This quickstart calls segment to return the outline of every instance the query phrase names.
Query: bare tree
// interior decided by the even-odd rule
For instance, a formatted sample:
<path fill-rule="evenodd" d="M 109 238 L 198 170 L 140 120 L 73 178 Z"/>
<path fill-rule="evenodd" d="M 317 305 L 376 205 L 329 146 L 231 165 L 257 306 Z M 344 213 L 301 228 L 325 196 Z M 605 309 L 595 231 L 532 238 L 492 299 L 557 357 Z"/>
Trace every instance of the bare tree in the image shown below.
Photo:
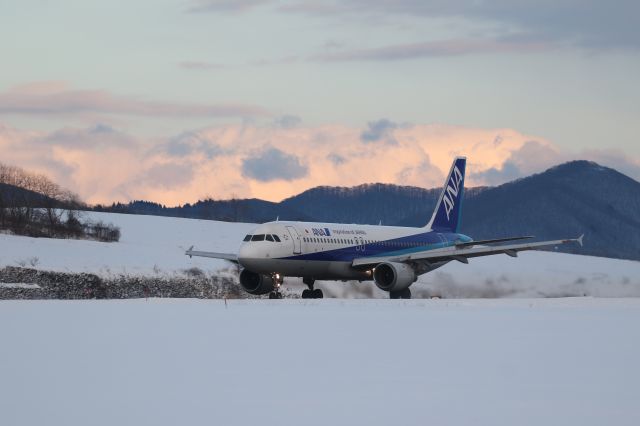
<path fill-rule="evenodd" d="M 43 175 L 30 173 L 18 167 L 10 166 L 0 163 L 0 184 L 8 185 L 0 193 L 0 224 L 3 228 L 10 227 L 14 232 L 35 235 L 44 235 L 55 236 L 60 232 L 65 232 L 62 225 L 62 218 L 66 211 L 76 209 L 82 206 L 77 195 L 63 188 Z"/>

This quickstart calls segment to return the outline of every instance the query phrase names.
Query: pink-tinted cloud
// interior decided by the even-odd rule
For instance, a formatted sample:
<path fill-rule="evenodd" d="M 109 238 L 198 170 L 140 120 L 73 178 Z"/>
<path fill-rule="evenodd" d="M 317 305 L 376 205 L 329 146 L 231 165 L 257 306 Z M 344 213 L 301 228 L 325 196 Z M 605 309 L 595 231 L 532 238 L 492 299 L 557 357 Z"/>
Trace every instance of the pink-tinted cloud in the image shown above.
<path fill-rule="evenodd" d="M 319 185 L 348 186 L 377 182 L 426 187 L 440 187 L 453 157 L 465 154 L 468 158 L 468 186 L 493 185 L 541 171 L 556 164 L 573 159 L 587 159 L 620 169 L 634 178 L 640 178 L 640 161 L 609 150 L 578 153 L 564 152 L 546 140 L 509 129 L 483 129 L 444 125 L 406 125 L 384 126 L 384 137 L 394 139 L 394 144 L 362 141 L 362 135 L 370 126 L 358 128 L 339 125 L 305 126 L 299 124 L 294 127 L 243 125 L 225 125 L 189 131 L 173 137 L 153 139 L 139 138 L 104 125 L 81 128 L 65 128 L 49 133 L 23 131 L 0 125 L 0 147 L 4 162 L 49 175 L 62 185 L 77 192 L 87 201 L 93 203 L 137 199 L 147 199 L 170 205 L 194 201 L 209 195 L 214 198 L 255 197 L 276 201 Z"/>
<path fill-rule="evenodd" d="M 0 114 L 35 115 L 77 114 L 90 113 L 160 117 L 260 117 L 269 115 L 268 111 L 258 106 L 238 104 L 198 104 L 155 101 L 113 94 L 104 90 L 82 90 L 70 88 L 63 83 L 56 82 L 50 83 L 45 82 L 16 87 L 0 94 Z"/>

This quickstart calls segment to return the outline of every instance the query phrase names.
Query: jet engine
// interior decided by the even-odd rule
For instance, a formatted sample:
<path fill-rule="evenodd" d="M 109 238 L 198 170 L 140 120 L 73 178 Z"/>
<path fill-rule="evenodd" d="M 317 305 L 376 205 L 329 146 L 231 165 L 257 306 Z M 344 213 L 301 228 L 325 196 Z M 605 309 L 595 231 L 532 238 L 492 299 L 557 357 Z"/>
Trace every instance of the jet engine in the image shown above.
<path fill-rule="evenodd" d="M 245 269 L 241 271 L 239 279 L 241 285 L 246 292 L 253 295 L 260 295 L 269 293 L 273 291 L 275 287 L 275 284 L 273 280 L 270 276 L 259 274 Z"/>
<path fill-rule="evenodd" d="M 376 286 L 382 290 L 390 292 L 397 292 L 408 288 L 412 283 L 416 281 L 417 276 L 413 268 L 407 264 L 394 262 L 385 262 L 376 266 L 373 273 L 373 276 Z"/>

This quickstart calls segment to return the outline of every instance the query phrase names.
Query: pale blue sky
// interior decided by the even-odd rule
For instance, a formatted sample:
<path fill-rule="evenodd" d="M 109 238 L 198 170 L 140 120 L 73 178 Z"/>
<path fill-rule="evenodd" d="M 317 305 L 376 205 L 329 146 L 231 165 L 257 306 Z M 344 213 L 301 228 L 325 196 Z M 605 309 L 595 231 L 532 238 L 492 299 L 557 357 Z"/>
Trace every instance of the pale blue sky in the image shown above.
<path fill-rule="evenodd" d="M 578 153 L 587 150 L 617 150 L 637 159 L 640 155 L 640 31 L 638 2 L 480 0 L 330 1 L 224 0 L 48 1 L 42 0 L 0 1 L 0 51 L 3 59 L 0 75 L 0 123 L 23 130 L 50 131 L 66 127 L 83 127 L 104 123 L 138 137 L 166 138 L 194 129 L 231 124 L 267 125 L 282 115 L 298 116 L 304 126 L 339 125 L 365 129 L 368 122 L 385 118 L 398 123 L 441 124 L 475 128 L 511 129 L 549 141 L 560 149 Z M 56 82 L 57 99 L 42 98 L 42 93 L 16 86 Z"/>
<path fill-rule="evenodd" d="M 538 39 L 555 45 L 532 51 L 482 52 L 448 56 L 427 56 L 399 60 L 321 61 L 313 58 L 326 53 L 453 39 L 493 39 L 502 32 L 531 32 L 531 28 L 519 27 L 516 19 L 495 22 L 500 14 L 486 16 L 408 16 L 390 8 L 308 13 L 280 10 L 299 3 L 274 2 L 226 11 L 225 2 L 151 1 L 25 1 L 0 2 L 0 49 L 3 53 L 0 89 L 36 81 L 61 80 L 78 89 L 104 89 L 117 94 L 171 102 L 217 103 L 230 102 L 262 106 L 275 114 L 298 114 L 305 123 L 341 123 L 358 126 L 380 117 L 419 123 L 440 122 L 483 127 L 510 127 L 550 139 L 562 146 L 615 147 L 639 153 L 637 140 L 640 106 L 640 57 L 636 39 L 631 45 L 581 46 L 568 35 L 542 32 Z M 568 25 L 573 18 L 558 6 L 558 26 Z M 211 69 L 186 69 L 180 63 L 211 63 Z M 607 7 L 637 12 L 639 8 L 612 1 Z M 209 3 L 218 7 L 196 12 L 189 9 Z M 168 126 L 178 129 L 187 125 L 177 122 Z M 530 6 L 522 6 L 522 14 L 529 13 Z M 192 124 L 209 124 L 204 120 L 193 120 Z M 580 28 L 586 33 L 602 29 Z M 592 36 L 607 40 L 608 34 Z M 408 1 L 406 8 L 419 7 Z"/>

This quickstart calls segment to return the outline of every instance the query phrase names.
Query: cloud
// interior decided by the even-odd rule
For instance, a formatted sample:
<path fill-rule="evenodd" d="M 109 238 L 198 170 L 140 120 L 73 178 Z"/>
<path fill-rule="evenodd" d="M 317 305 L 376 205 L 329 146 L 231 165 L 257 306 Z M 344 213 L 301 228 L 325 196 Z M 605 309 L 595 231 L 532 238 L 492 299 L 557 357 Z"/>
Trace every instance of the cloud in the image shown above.
<path fill-rule="evenodd" d="M 431 163 L 427 155 L 425 153 L 425 157 L 421 162 L 414 166 L 406 167 L 399 171 L 396 176 L 396 182 L 401 185 L 408 185 L 422 187 L 426 187 L 425 182 L 444 181 L 445 177 L 441 171 Z"/>
<path fill-rule="evenodd" d="M 337 166 L 346 163 L 347 160 L 339 154 L 331 153 L 326 158 L 333 164 Z"/>
<path fill-rule="evenodd" d="M 225 151 L 213 141 L 202 135 L 198 132 L 185 132 L 177 136 L 171 138 L 165 143 L 160 145 L 159 149 L 164 151 L 169 157 L 185 157 L 194 154 L 202 154 L 208 159 L 212 159 L 217 156 L 222 154 Z"/>
<path fill-rule="evenodd" d="M 152 101 L 117 95 L 103 90 L 83 90 L 71 89 L 62 84 L 55 85 L 49 84 L 32 85 L 16 87 L 0 94 L 0 114 L 37 115 L 50 115 L 92 113 L 160 117 L 258 117 L 270 115 L 265 109 L 256 106 L 237 104 L 203 104 L 179 103 Z"/>
<path fill-rule="evenodd" d="M 539 42 L 511 42 L 491 40 L 480 40 L 452 39 L 435 41 L 392 45 L 380 47 L 325 53 L 314 56 L 312 60 L 324 62 L 369 61 L 394 61 L 447 56 L 457 56 L 484 53 L 520 53 L 544 50 L 552 46 Z"/>
<path fill-rule="evenodd" d="M 178 64 L 181 68 L 191 70 L 214 70 L 221 69 L 225 67 L 223 64 L 215 63 L 200 61 L 183 61 Z"/>
<path fill-rule="evenodd" d="M 154 165 L 144 172 L 134 183 L 134 185 L 143 186 L 150 186 L 163 189 L 178 189 L 188 185 L 192 181 L 194 173 L 193 168 L 188 164 L 176 164 L 169 163 Z"/>
<path fill-rule="evenodd" d="M 491 168 L 485 171 L 476 174 L 476 178 L 484 181 L 487 185 L 492 186 L 498 185 L 510 181 L 523 177 L 522 171 L 513 162 L 507 161 L 499 167 L 495 168 Z"/>
<path fill-rule="evenodd" d="M 515 45 L 525 42 L 561 43 L 591 49 L 640 48 L 640 32 L 635 18 L 640 15 L 640 3 L 633 0 L 623 0 L 612 4 L 596 0 L 565 0 L 541 2 L 529 1 L 495 0 L 489 1 L 467 0 L 452 1 L 430 0 L 419 1 L 411 0 L 390 1 L 386 0 L 303 0 L 292 5 L 284 6 L 279 9 L 291 13 L 303 13 L 309 16 L 318 17 L 336 16 L 341 18 L 348 17 L 371 23 L 387 22 L 396 25 L 401 22 L 407 25 L 407 20 L 424 24 L 425 20 L 446 20 L 456 23 L 459 32 L 471 33 L 479 29 L 496 35 L 484 40 L 506 41 L 511 40 Z"/>
<path fill-rule="evenodd" d="M 221 12 L 244 12 L 271 2 L 271 0 L 193 0 L 187 11 L 192 13 Z"/>
<path fill-rule="evenodd" d="M 398 124 L 388 119 L 385 118 L 374 121 L 368 122 L 368 128 L 363 131 L 360 136 L 361 141 L 365 143 L 381 142 L 392 144 L 396 144 L 397 142 L 392 135 L 392 131 L 398 128 Z"/>
<path fill-rule="evenodd" d="M 489 185 L 497 185 L 538 172 L 542 171 L 561 162 L 568 161 L 570 157 L 562 154 L 556 149 L 550 145 L 535 141 L 527 141 L 518 149 L 513 151 L 501 166 L 490 168 L 481 172 L 475 173 L 473 177 L 482 181 Z M 494 143 L 501 140 L 497 137 Z"/>
<path fill-rule="evenodd" d="M 404 126 L 388 120 L 386 125 L 372 125 L 382 139 L 392 136 L 396 143 L 362 143 L 362 128 L 340 125 L 309 126 L 301 124 L 292 128 L 247 123 L 211 126 L 165 137 L 144 137 L 128 133 L 108 123 L 76 128 L 66 127 L 51 132 L 22 130 L 0 124 L 0 150 L 3 162 L 47 175 L 60 184 L 76 192 L 87 202 L 96 203 L 144 199 L 171 205 L 195 201 L 208 195 L 215 198 L 254 197 L 277 201 L 318 185 L 349 186 L 377 182 L 440 188 L 454 156 L 465 155 L 468 159 L 467 186 L 496 185 L 515 178 L 542 171 L 551 166 L 574 159 L 586 159 L 615 168 L 636 179 L 640 179 L 640 160 L 620 152 L 596 150 L 580 152 L 565 151 L 538 136 L 524 134 L 512 129 L 487 129 L 437 124 Z"/>
<path fill-rule="evenodd" d="M 78 150 L 93 150 L 112 147 L 131 147 L 135 146 L 136 142 L 126 134 L 120 132 L 108 125 L 100 123 L 88 128 L 77 128 L 67 127 L 53 132 L 38 140 L 40 144 L 45 144 L 51 147 L 61 147 Z"/>
<path fill-rule="evenodd" d="M 640 182 L 640 160 L 631 158 L 620 151 L 612 150 L 586 150 L 579 152 L 571 152 L 561 151 L 556 147 L 546 142 L 531 140 L 524 143 L 520 148 L 513 150 L 501 165 L 484 170 L 471 173 L 470 178 L 487 185 L 499 185 L 509 181 L 543 171 L 555 165 L 578 159 L 593 161 L 602 165 L 610 167 Z"/>
<path fill-rule="evenodd" d="M 284 129 L 288 129 L 296 127 L 302 123 L 302 119 L 300 117 L 293 115 L 283 115 L 274 119 L 273 124 Z"/>
<path fill-rule="evenodd" d="M 247 158 L 243 161 L 242 168 L 242 174 L 247 177 L 265 182 L 269 182 L 275 180 L 294 180 L 308 175 L 308 167 L 302 164 L 299 158 L 293 155 L 288 154 L 276 148 L 268 148 L 261 153 Z"/>

